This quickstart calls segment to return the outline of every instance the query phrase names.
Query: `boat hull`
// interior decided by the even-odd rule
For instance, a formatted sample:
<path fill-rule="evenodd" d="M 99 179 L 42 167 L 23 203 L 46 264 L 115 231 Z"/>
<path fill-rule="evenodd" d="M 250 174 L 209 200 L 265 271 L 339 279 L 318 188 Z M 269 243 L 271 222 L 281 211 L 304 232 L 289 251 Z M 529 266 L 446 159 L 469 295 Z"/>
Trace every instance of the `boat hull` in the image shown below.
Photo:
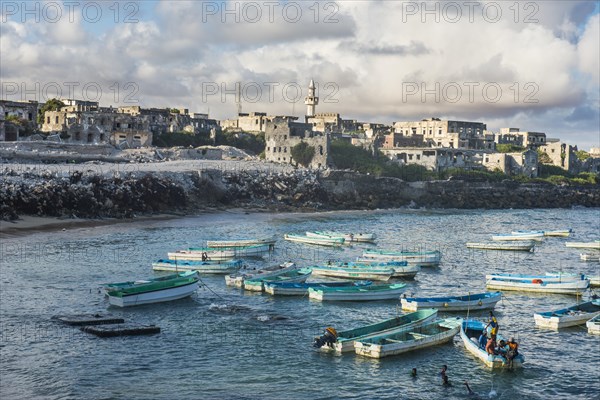
<path fill-rule="evenodd" d="M 185 285 L 179 286 L 177 287 L 164 289 L 150 292 L 128 295 L 120 297 L 116 296 L 108 295 L 109 303 L 114 306 L 125 307 L 148 304 L 172 301 L 187 297 L 193 294 L 199 287 L 199 282 L 198 281 Z"/>
<path fill-rule="evenodd" d="M 363 280 L 388 281 L 393 276 L 395 271 L 392 269 L 379 270 L 373 269 L 346 268 L 326 267 L 312 267 L 314 276 L 323 276 L 339 278 Z"/>
<path fill-rule="evenodd" d="M 467 248 L 483 250 L 490 250 L 513 251 L 529 251 L 534 250 L 535 244 L 532 240 L 527 242 L 520 243 L 506 242 L 477 243 L 471 242 L 465 244 Z"/>
<path fill-rule="evenodd" d="M 494 369 L 517 368 L 521 368 L 525 360 L 521 353 L 514 358 L 511 364 L 511 366 L 505 358 L 499 355 L 490 355 L 478 345 L 478 338 L 481 332 L 484 328 L 485 324 L 479 321 L 475 321 L 469 320 L 462 323 L 460 330 L 460 336 L 467 351 L 484 363 L 488 367 Z M 497 337 L 497 341 L 505 339 L 498 333 Z M 474 337 L 476 340 L 472 340 L 469 336 Z"/>
<path fill-rule="evenodd" d="M 582 303 L 568 308 L 555 311 L 534 314 L 534 318 L 535 322 L 538 327 L 547 328 L 556 330 L 564 328 L 582 325 L 587 321 L 595 317 L 600 314 L 600 303 L 591 302 Z"/>
<path fill-rule="evenodd" d="M 229 240 L 219 240 L 207 241 L 207 247 L 213 248 L 234 247 L 244 247 L 258 245 L 273 245 L 277 242 L 275 238 L 264 238 L 262 239 L 251 239 Z"/>
<path fill-rule="evenodd" d="M 434 308 L 443 311 L 455 312 L 456 311 L 478 310 L 493 309 L 501 299 L 501 293 L 497 291 L 497 294 L 489 297 L 485 297 L 469 300 L 461 300 L 455 297 L 450 297 L 446 299 L 434 298 L 427 299 L 427 301 L 422 301 L 421 299 L 401 298 L 402 309 L 408 311 L 416 311 L 425 308 Z"/>
<path fill-rule="evenodd" d="M 576 248 L 591 249 L 600 250 L 600 241 L 597 241 L 593 242 L 567 242 L 565 245 L 570 248 Z"/>
<path fill-rule="evenodd" d="M 161 260 L 152 264 L 152 269 L 156 271 L 168 271 L 172 272 L 189 271 L 197 271 L 203 274 L 227 274 L 235 272 L 241 268 L 242 264 L 241 260 L 237 260 L 229 262 L 228 261 L 221 263 L 207 262 L 183 261 L 179 262 L 172 260 Z"/>
<path fill-rule="evenodd" d="M 486 282 L 486 287 L 490 289 L 508 291 L 521 291 L 543 293 L 550 293 L 563 294 L 580 295 L 586 290 L 589 284 L 589 280 L 582 280 L 569 282 L 553 283 L 539 283 L 523 282 L 508 280 L 503 280 L 491 279 Z"/>
<path fill-rule="evenodd" d="M 404 290 L 406 285 L 402 284 L 398 284 L 394 285 L 389 285 L 391 288 L 380 289 L 376 286 L 370 286 L 362 288 L 356 288 L 356 290 L 338 290 L 334 289 L 328 290 L 319 290 L 309 289 L 309 298 L 320 301 L 367 301 L 390 300 L 396 300 Z"/>
<path fill-rule="evenodd" d="M 387 252 L 365 251 L 360 259 L 358 259 L 358 262 L 377 260 L 382 261 L 406 261 L 409 265 L 430 266 L 437 266 L 441 261 L 441 253 L 438 251 L 416 252 Z"/>
<path fill-rule="evenodd" d="M 600 316 L 597 316 L 592 319 L 586 322 L 586 326 L 588 330 L 588 333 L 598 335 L 600 335 Z"/>
<path fill-rule="evenodd" d="M 333 247 L 342 246 L 345 241 L 343 238 L 307 237 L 308 236 L 294 235 L 287 234 L 283 236 L 285 240 L 299 243 L 316 245 Z"/>

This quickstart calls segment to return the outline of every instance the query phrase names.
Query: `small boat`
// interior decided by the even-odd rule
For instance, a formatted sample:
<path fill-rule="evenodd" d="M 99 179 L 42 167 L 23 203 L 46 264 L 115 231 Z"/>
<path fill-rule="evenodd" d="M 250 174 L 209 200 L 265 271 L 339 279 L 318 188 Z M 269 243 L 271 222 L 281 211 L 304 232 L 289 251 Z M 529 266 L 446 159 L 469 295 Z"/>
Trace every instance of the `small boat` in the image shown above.
<path fill-rule="evenodd" d="M 343 238 L 347 242 L 374 242 L 376 238 L 376 235 L 371 233 L 347 233 L 331 231 L 315 231 L 313 232 L 306 232 L 306 237 L 314 237 L 337 238 Z"/>
<path fill-rule="evenodd" d="M 466 247 L 468 248 L 486 250 L 493 250 L 516 251 L 530 251 L 534 249 L 535 245 L 535 241 L 527 240 L 529 241 L 517 242 L 488 242 L 480 243 L 470 242 L 466 243 Z"/>
<path fill-rule="evenodd" d="M 325 345 L 321 346 L 319 350 L 325 352 L 332 352 L 338 355 L 348 352 L 354 351 L 354 342 L 382 334 L 394 332 L 401 330 L 415 328 L 434 321 L 437 317 L 437 310 L 433 309 L 424 309 L 418 311 L 406 314 L 376 323 L 348 330 L 337 332 L 337 339 L 331 346 Z"/>
<path fill-rule="evenodd" d="M 598 275 L 589 277 L 588 278 L 590 281 L 590 287 L 600 287 L 600 275 Z"/>
<path fill-rule="evenodd" d="M 523 291 L 545 293 L 553 293 L 579 295 L 583 293 L 589 286 L 589 280 L 583 279 L 569 281 L 553 282 L 544 282 L 543 279 L 529 279 L 517 280 L 509 278 L 504 278 L 496 277 L 486 281 L 486 287 L 490 289 L 512 291 Z"/>
<path fill-rule="evenodd" d="M 275 275 L 280 272 L 295 269 L 298 267 L 292 262 L 285 262 L 283 263 L 256 270 L 245 270 L 243 273 L 233 274 L 225 276 L 225 282 L 227 286 L 234 286 L 240 288 L 244 288 L 244 279 L 259 278 L 267 278 Z"/>
<path fill-rule="evenodd" d="M 507 234 L 503 234 L 493 235 L 492 238 L 493 241 L 519 241 L 528 240 L 543 241 L 544 237 L 543 231 L 537 231 L 533 232 L 515 233 Z"/>
<path fill-rule="evenodd" d="M 434 297 L 424 298 L 415 298 L 401 297 L 402 310 L 413 311 L 424 308 L 435 308 L 444 311 L 454 311 L 477 310 L 493 309 L 497 302 L 501 300 L 501 292 L 485 293 L 473 294 L 462 296 Z"/>
<path fill-rule="evenodd" d="M 317 289 L 321 288 L 338 287 L 350 287 L 367 286 L 373 283 L 370 281 L 328 281 L 303 283 L 284 281 L 280 282 L 270 281 L 265 281 L 264 286 L 264 291 L 272 295 L 302 296 L 307 294 L 309 288 L 313 288 Z"/>
<path fill-rule="evenodd" d="M 557 283 L 575 281 L 586 279 L 585 275 L 572 273 L 562 273 L 547 273 L 543 275 L 514 274 L 508 273 L 499 273 L 486 275 L 486 281 L 493 279 L 497 279 L 519 281 L 527 280 L 533 283 Z"/>
<path fill-rule="evenodd" d="M 600 261 L 600 253 L 596 254 L 586 253 L 582 253 L 580 254 L 580 258 L 582 261 L 591 262 L 596 262 Z"/>
<path fill-rule="evenodd" d="M 189 248 L 185 250 L 180 250 L 176 252 L 168 252 L 168 258 L 172 260 L 202 261 L 217 260 L 229 260 L 237 258 L 252 257 L 259 257 L 269 253 L 272 250 L 270 245 L 262 244 L 264 245 L 255 245 L 242 247 L 222 248 Z"/>
<path fill-rule="evenodd" d="M 309 237 L 302 235 L 291 234 L 287 234 L 283 236 L 285 240 L 307 244 L 319 245 L 324 246 L 342 246 L 345 242 L 344 238 L 340 237 Z"/>
<path fill-rule="evenodd" d="M 298 283 L 305 282 L 310 276 L 312 272 L 311 268 L 296 268 L 284 271 L 279 271 L 278 273 L 274 273 L 267 277 L 253 277 L 248 279 L 244 279 L 243 286 L 244 290 L 252 291 L 263 292 L 266 283 L 277 282 L 294 282 Z"/>
<path fill-rule="evenodd" d="M 194 293 L 199 287 L 199 275 L 197 271 L 188 271 L 180 273 L 144 280 L 106 284 L 105 288 L 110 304 L 116 306 L 123 307 L 154 303 L 170 301 L 187 297 Z"/>
<path fill-rule="evenodd" d="M 384 281 L 390 280 L 396 271 L 392 268 L 356 267 L 317 266 L 313 266 L 312 268 L 314 276 L 324 276 L 347 279 L 367 280 Z"/>
<path fill-rule="evenodd" d="M 503 355 L 491 355 L 486 352 L 485 348 L 480 347 L 478 339 L 485 328 L 486 324 L 483 322 L 475 320 L 466 320 L 461 323 L 460 335 L 466 349 L 482 361 L 489 367 L 493 369 L 504 368 L 518 368 L 522 367 L 525 360 L 521 352 L 513 359 L 511 364 Z M 506 340 L 500 333 L 497 336 L 497 341 Z"/>
<path fill-rule="evenodd" d="M 162 259 L 152 263 L 152 269 L 156 271 L 169 271 L 173 272 L 188 271 L 197 271 L 206 274 L 228 274 L 239 270 L 243 264 L 242 260 L 218 261 L 194 261 L 172 260 L 166 260 Z"/>
<path fill-rule="evenodd" d="M 534 314 L 534 319 L 537 326 L 546 328 L 557 329 L 580 325 L 594 317 L 600 314 L 600 302 L 590 301 L 559 310 L 537 313 Z"/>
<path fill-rule="evenodd" d="M 588 333 L 593 334 L 600 335 L 600 315 L 598 315 L 586 322 L 586 326 L 588 330 Z"/>
<path fill-rule="evenodd" d="M 462 319 L 458 318 L 448 318 L 435 321 L 418 327 L 406 329 L 396 332 L 379 335 L 366 339 L 355 341 L 355 350 L 356 354 L 373 358 L 381 358 L 400 354 L 411 351 L 418 350 L 452 341 L 453 337 L 458 333 L 461 325 Z"/>
<path fill-rule="evenodd" d="M 404 289 L 407 284 L 386 284 L 384 285 L 372 285 L 361 287 L 323 288 L 319 289 L 309 288 L 309 298 L 321 301 L 368 301 L 397 299 Z"/>
<path fill-rule="evenodd" d="M 544 231 L 544 236 L 555 237 L 568 237 L 572 233 L 572 229 L 567 229 L 563 230 L 556 230 Z"/>
<path fill-rule="evenodd" d="M 406 251 L 396 251 L 374 250 L 365 250 L 361 258 L 356 261 L 363 262 L 366 260 L 373 259 L 389 261 L 406 261 L 409 265 L 430 266 L 438 266 L 441 260 L 441 252 L 437 251 L 418 251 L 414 252 Z"/>
<path fill-rule="evenodd" d="M 246 247 L 256 245 L 269 245 L 274 246 L 276 242 L 276 238 L 271 237 L 269 238 L 248 239 L 228 240 L 211 240 L 207 241 L 207 247 L 212 248 L 220 248 L 224 247 L 228 248 L 241 247 Z"/>
<path fill-rule="evenodd" d="M 597 241 L 589 242 L 569 242 L 565 243 L 566 247 L 575 248 L 580 248 L 591 249 L 600 250 L 600 240 L 595 240 Z"/>
<path fill-rule="evenodd" d="M 413 279 L 422 268 L 418 265 L 410 265 L 405 261 L 391 261 L 389 262 L 342 262 L 333 264 L 332 266 L 343 268 L 367 268 L 386 269 L 390 268 L 394 270 L 392 278 Z"/>

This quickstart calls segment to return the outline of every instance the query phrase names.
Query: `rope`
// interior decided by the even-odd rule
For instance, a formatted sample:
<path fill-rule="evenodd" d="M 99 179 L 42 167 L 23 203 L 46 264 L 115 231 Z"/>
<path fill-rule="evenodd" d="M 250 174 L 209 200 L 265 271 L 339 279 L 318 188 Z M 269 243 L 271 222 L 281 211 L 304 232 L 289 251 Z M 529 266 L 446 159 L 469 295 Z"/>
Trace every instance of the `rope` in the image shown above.
<path fill-rule="evenodd" d="M 201 279 L 200 274 L 199 276 L 199 280 L 203 285 L 203 287 L 207 289 L 212 293 L 218 297 L 222 300 L 226 302 L 226 299 L 214 291 Z M 229 305 L 228 303 L 227 305 Z"/>

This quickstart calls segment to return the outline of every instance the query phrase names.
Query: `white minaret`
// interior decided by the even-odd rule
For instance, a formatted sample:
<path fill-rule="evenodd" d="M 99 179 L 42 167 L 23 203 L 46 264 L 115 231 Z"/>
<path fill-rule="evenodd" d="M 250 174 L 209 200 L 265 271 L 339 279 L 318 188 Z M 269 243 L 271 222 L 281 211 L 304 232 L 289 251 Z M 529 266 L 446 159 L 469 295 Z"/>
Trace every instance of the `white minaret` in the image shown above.
<path fill-rule="evenodd" d="M 308 95 L 305 99 L 305 105 L 307 105 L 307 116 L 311 117 L 315 115 L 315 108 L 319 101 L 319 98 L 315 96 L 315 88 L 314 81 L 311 79 L 309 86 Z"/>

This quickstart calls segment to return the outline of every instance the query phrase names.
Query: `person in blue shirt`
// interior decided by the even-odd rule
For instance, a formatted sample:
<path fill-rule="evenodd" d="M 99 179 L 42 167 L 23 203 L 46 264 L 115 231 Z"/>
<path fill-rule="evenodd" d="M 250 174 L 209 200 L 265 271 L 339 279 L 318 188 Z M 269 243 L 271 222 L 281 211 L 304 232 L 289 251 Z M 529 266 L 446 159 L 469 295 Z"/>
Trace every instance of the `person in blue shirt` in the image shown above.
<path fill-rule="evenodd" d="M 481 334 L 478 340 L 479 346 L 480 348 L 485 349 L 488 339 L 486 334 L 486 330 L 484 329 Z"/>

